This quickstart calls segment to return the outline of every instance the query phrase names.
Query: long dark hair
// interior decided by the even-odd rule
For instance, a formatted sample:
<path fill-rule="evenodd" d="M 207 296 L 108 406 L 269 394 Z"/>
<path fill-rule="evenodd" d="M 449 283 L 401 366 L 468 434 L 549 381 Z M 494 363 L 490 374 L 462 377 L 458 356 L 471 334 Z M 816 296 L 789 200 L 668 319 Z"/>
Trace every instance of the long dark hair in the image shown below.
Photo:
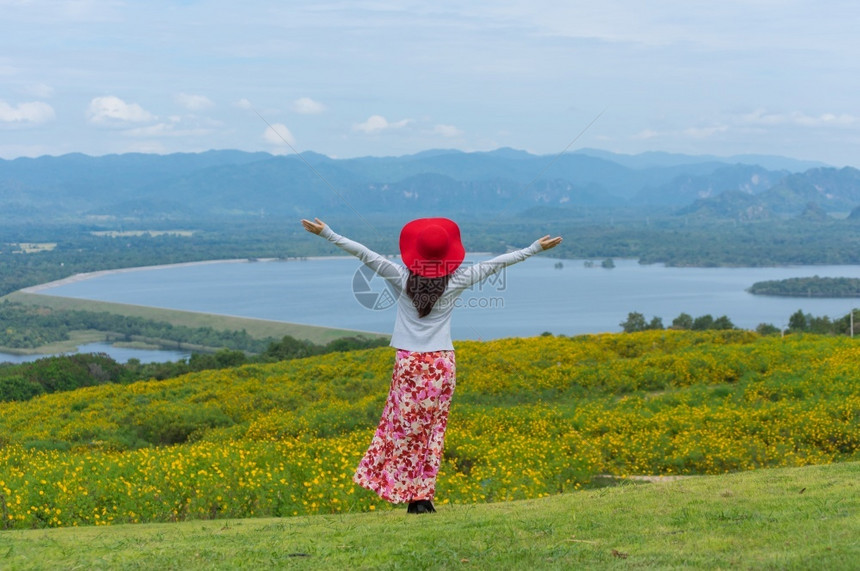
<path fill-rule="evenodd" d="M 447 286 L 450 276 L 451 275 L 447 275 L 436 278 L 428 278 L 410 271 L 410 275 L 407 279 L 406 288 L 406 292 L 412 300 L 413 305 L 417 310 L 420 318 L 427 316 L 432 310 L 434 305 L 443 294 Z"/>

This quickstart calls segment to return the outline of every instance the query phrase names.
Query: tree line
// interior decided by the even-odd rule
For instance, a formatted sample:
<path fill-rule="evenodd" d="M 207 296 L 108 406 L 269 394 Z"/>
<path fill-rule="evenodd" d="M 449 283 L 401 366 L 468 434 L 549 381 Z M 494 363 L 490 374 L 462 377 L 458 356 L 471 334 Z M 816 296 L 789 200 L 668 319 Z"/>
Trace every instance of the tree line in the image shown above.
<path fill-rule="evenodd" d="M 736 328 L 729 318 L 725 315 L 715 318 L 709 314 L 703 315 L 695 318 L 686 313 L 682 313 L 673 320 L 670 329 L 699 331 L 710 330 L 730 330 Z M 641 312 L 629 312 L 626 320 L 619 323 L 624 333 L 630 333 L 651 330 L 661 330 L 666 328 L 661 317 L 655 316 L 649 321 Z"/>
<path fill-rule="evenodd" d="M 70 331 L 95 330 L 109 333 L 113 341 L 131 341 L 135 338 L 142 338 L 161 345 L 175 347 L 183 345 L 191 345 L 215 349 L 222 348 L 257 353 L 264 351 L 274 339 L 256 339 L 243 330 L 216 330 L 210 327 L 199 327 L 175 326 L 166 322 L 137 317 L 83 310 L 61 310 L 38 306 L 32 306 L 5 300 L 0 305 L 0 346 L 11 348 L 35 348 L 50 343 L 68 340 Z"/>
<path fill-rule="evenodd" d="M 387 344 L 388 340 L 384 338 L 345 337 L 323 344 L 319 344 L 286 336 L 279 340 L 270 341 L 264 350 L 256 355 L 249 355 L 243 351 L 223 348 L 213 353 L 194 353 L 188 358 L 173 362 L 155 363 L 142 363 L 136 359 L 131 359 L 125 364 L 119 363 L 107 355 L 92 353 L 45 357 L 29 363 L 17 364 L 0 364 L 0 402 L 28 400 L 40 395 L 109 383 L 125 384 L 143 380 L 162 380 L 197 371 L 226 369 L 254 363 L 268 363 L 336 352 L 342 352 L 382 346 Z"/>
<path fill-rule="evenodd" d="M 800 297 L 822 297 L 831 298 L 860 297 L 860 279 L 843 277 L 820 277 L 816 275 L 812 277 L 789 278 L 782 280 L 773 280 L 757 282 L 748 289 L 750 293 L 758 295 Z"/>
<path fill-rule="evenodd" d="M 810 333 L 826 335 L 853 335 L 855 329 L 860 334 L 860 310 L 853 310 L 853 322 L 851 312 L 840 318 L 832 319 L 827 316 L 814 316 L 799 310 L 789 317 L 787 328 L 784 330 L 769 323 L 761 323 L 756 328 L 756 332 L 762 335 L 773 335 L 785 333 Z M 686 313 L 682 313 L 674 319 L 668 329 L 701 331 L 702 330 L 728 330 L 736 328 L 729 318 L 725 315 L 715 318 L 709 314 L 704 315 L 694 318 Z M 618 324 L 624 333 L 666 329 L 661 317 L 655 316 L 648 320 L 641 312 L 630 312 L 625 320 Z"/>

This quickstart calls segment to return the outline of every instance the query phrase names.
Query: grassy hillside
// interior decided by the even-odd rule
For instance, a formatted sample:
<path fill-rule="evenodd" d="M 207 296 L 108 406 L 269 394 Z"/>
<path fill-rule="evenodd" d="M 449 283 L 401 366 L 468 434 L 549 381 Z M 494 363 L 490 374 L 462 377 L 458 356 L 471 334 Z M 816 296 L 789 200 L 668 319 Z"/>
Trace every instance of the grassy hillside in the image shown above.
<path fill-rule="evenodd" d="M 256 339 L 274 338 L 279 339 L 287 335 L 319 344 L 323 344 L 336 339 L 355 335 L 356 331 L 249 318 L 150 307 L 29 293 L 19 291 L 0 298 L 24 304 L 48 307 L 54 309 L 95 311 L 142 318 L 169 323 L 174 326 L 183 326 L 192 328 L 209 327 L 217 330 L 238 331 L 245 331 L 252 337 Z M 386 337 L 376 333 L 361 332 L 367 337 Z M 64 346 L 63 350 L 73 350 L 75 344 L 70 347 Z"/>
<path fill-rule="evenodd" d="M 841 570 L 856 569 L 860 548 L 856 531 L 860 525 L 859 463 L 767 470 L 609 488 L 560 495 L 542 499 L 479 505 L 450 506 L 430 516 L 409 516 L 401 509 L 377 513 L 116 526 L 107 531 L 94 527 L 0 532 L 0 567 L 11 570 L 58 568 L 77 569 L 253 569 L 276 568 L 352 569 L 628 569 L 722 569 Z"/>
<path fill-rule="evenodd" d="M 718 474 L 769 467 L 788 467 L 860 460 L 860 385 L 857 373 L 860 345 L 848 338 L 808 336 L 762 337 L 742 331 L 708 332 L 654 331 L 642 333 L 458 343 L 458 380 L 437 495 L 437 504 L 471 504 L 537 498 L 602 485 L 602 474 L 635 475 Z M 0 527 L 15 528 L 340 513 L 388 509 L 387 504 L 350 483 L 353 469 L 369 442 L 387 390 L 393 355 L 389 347 L 279 363 L 197 373 L 170 380 L 93 387 L 0 406 Z"/>

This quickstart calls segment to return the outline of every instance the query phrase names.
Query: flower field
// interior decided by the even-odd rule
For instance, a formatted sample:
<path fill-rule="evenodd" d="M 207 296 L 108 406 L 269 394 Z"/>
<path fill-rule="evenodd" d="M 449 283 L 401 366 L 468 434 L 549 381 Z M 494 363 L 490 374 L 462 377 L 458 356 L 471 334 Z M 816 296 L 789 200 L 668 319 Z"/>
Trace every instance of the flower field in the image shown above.
<path fill-rule="evenodd" d="M 810 336 L 766 337 L 743 331 L 666 331 L 572 337 L 545 337 L 457 343 L 457 383 L 436 497 L 437 504 L 499 501 L 538 497 L 595 485 L 597 474 L 713 474 L 770 467 L 820 464 L 860 459 L 860 344 L 848 338 Z M 279 516 L 387 509 L 389 505 L 351 483 L 353 470 L 370 441 L 386 395 L 394 350 L 382 348 L 227 370 L 201 372 L 169 380 L 91 387 L 16 403 L 0 403 L 0 529 L 161 521 L 230 517 Z"/>

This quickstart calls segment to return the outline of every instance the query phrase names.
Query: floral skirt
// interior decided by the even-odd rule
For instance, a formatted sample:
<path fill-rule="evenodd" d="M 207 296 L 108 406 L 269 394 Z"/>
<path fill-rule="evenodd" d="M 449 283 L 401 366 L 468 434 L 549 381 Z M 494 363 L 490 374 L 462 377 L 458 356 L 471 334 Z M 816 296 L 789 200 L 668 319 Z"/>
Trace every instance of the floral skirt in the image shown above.
<path fill-rule="evenodd" d="M 412 352 L 397 349 L 390 390 L 380 421 L 369 448 L 359 464 L 353 479 L 359 485 L 372 491 L 389 502 L 400 503 L 432 499 L 435 493 L 436 477 L 440 465 L 449 409 L 455 386 L 455 362 L 454 351 Z"/>

